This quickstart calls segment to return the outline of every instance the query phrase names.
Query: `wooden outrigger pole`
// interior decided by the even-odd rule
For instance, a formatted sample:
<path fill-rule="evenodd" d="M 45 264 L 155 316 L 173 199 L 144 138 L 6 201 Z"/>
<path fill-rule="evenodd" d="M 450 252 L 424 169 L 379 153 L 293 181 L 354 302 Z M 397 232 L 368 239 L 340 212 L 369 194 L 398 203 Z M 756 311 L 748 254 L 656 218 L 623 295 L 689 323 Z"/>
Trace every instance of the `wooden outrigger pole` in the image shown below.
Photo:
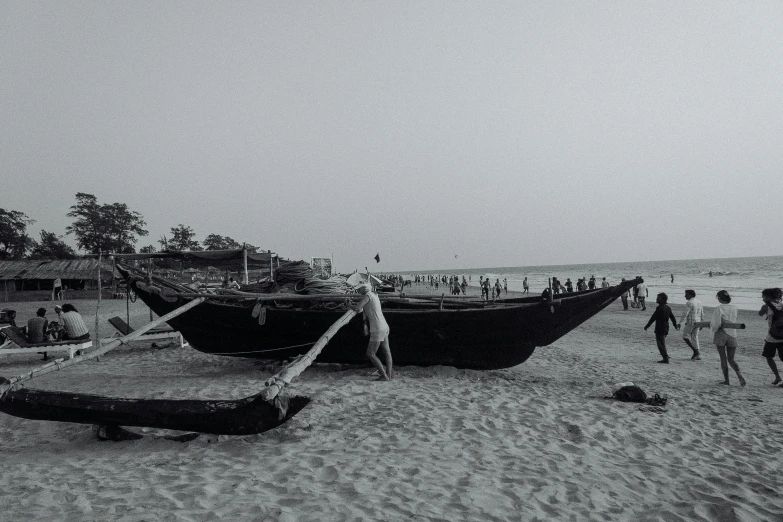
<path fill-rule="evenodd" d="M 315 362 L 317 356 L 336 333 L 341 328 L 350 322 L 357 312 L 353 310 L 348 310 L 323 334 L 312 348 L 305 354 L 301 356 L 295 361 L 288 365 L 265 382 L 265 387 L 259 395 L 267 401 L 271 401 L 296 377 L 300 374 L 308 367 Z"/>

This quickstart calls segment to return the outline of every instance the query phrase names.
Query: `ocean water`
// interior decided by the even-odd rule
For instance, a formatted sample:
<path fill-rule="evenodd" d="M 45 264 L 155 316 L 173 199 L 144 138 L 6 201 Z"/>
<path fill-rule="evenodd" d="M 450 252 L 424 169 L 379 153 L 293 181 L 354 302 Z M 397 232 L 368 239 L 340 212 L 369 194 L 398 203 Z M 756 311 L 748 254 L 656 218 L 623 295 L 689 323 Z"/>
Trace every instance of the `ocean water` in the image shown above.
<path fill-rule="evenodd" d="M 732 297 L 732 304 L 742 309 L 755 310 L 761 307 L 761 289 L 773 287 L 783 287 L 783 256 L 761 257 L 706 259 L 570 265 L 532 266 L 467 269 L 448 269 L 410 273 L 464 275 L 471 278 L 470 285 L 478 286 L 480 276 L 489 277 L 491 281 L 507 279 L 509 290 L 523 290 L 522 281 L 527 276 L 531 294 L 538 295 L 548 286 L 548 279 L 555 275 L 563 284 L 569 277 L 575 288 L 577 279 L 595 277 L 599 286 L 602 278 L 606 277 L 610 284 L 618 284 L 622 278 L 630 279 L 641 275 L 649 289 L 651 301 L 660 291 L 668 294 L 670 303 L 681 304 L 685 303 L 684 290 L 692 288 L 705 306 L 714 306 L 718 304 L 715 296 L 718 290 L 726 289 Z M 671 283 L 672 273 L 675 279 Z"/>

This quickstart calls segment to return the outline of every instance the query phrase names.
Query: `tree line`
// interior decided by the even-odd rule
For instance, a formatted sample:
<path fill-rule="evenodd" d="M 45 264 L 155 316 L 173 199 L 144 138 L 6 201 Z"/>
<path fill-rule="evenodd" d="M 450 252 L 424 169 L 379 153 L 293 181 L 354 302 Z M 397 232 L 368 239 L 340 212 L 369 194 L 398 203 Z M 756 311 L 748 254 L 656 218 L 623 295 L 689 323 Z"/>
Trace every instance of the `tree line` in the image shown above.
<path fill-rule="evenodd" d="M 75 195 L 76 201 L 66 216 L 74 219 L 73 223 L 65 228 L 66 234 L 74 236 L 79 249 L 91 254 L 104 253 L 136 253 L 136 245 L 140 237 L 149 236 L 142 214 L 128 208 L 124 203 L 99 203 L 94 195 L 80 192 Z M 27 233 L 27 227 L 36 222 L 23 212 L 0 208 L 0 260 L 33 259 L 72 259 L 78 256 L 72 247 L 65 243 L 64 237 L 42 229 L 37 241 Z M 242 249 L 243 244 L 227 236 L 210 234 L 200 243 L 195 239 L 196 234 L 190 226 L 179 224 L 170 229 L 170 235 L 161 237 L 158 243 L 162 251 L 207 250 Z M 139 248 L 140 253 L 157 252 L 156 247 L 152 244 Z"/>

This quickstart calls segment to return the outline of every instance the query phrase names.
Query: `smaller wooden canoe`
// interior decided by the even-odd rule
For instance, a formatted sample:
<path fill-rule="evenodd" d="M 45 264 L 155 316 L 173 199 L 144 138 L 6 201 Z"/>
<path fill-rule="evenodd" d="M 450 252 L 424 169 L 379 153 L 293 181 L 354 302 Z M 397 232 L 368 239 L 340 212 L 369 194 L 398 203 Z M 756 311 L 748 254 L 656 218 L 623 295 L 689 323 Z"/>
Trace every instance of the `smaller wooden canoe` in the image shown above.
<path fill-rule="evenodd" d="M 282 424 L 299 412 L 310 402 L 309 398 L 300 396 L 282 397 L 271 403 L 256 395 L 236 400 L 200 400 L 132 399 L 21 388 L 7 390 L 0 398 L 0 411 L 20 418 L 112 426 L 149 427 L 214 434 L 237 435 L 257 434 L 274 428 Z"/>

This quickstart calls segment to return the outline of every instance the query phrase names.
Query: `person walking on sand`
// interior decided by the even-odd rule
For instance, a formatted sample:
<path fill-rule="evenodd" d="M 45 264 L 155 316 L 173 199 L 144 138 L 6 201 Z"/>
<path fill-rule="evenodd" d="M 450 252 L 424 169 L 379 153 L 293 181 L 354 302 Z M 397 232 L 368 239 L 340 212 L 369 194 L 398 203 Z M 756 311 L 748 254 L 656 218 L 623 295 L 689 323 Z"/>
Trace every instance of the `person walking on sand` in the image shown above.
<path fill-rule="evenodd" d="M 381 376 L 377 380 L 391 380 L 393 376 L 392 359 L 389 342 L 390 329 L 383 315 L 379 298 L 372 290 L 370 284 L 363 283 L 356 288 L 363 297 L 355 304 L 349 303 L 349 307 L 358 312 L 363 312 L 369 323 L 370 338 L 366 352 L 367 357 Z M 376 354 L 380 346 L 385 363 L 385 368 Z"/>
<path fill-rule="evenodd" d="M 504 277 L 503 283 L 504 295 L 507 295 L 507 278 Z"/>
<path fill-rule="evenodd" d="M 523 281 L 523 294 L 529 293 L 529 286 L 528 281 L 526 276 Z"/>
<path fill-rule="evenodd" d="M 630 289 L 626 289 L 621 296 L 621 300 L 623 305 L 623 310 L 628 310 L 629 308 L 628 304 L 630 295 Z M 621 282 L 625 282 L 625 278 L 621 278 Z"/>
<path fill-rule="evenodd" d="M 777 385 L 783 382 L 774 359 L 776 353 L 783 362 L 783 339 L 776 339 L 768 330 L 762 352 L 762 356 L 766 358 L 767 362 L 775 377 L 772 385 Z M 773 307 L 779 311 L 783 310 L 783 291 L 779 288 L 769 288 L 762 291 L 762 299 L 764 304 L 758 312 L 760 316 L 766 316 L 770 330 L 776 313 L 771 308 Z"/>
<path fill-rule="evenodd" d="M 701 302 L 696 297 L 695 290 L 689 289 L 685 291 L 686 305 L 679 323 L 682 330 L 682 337 L 684 341 L 693 351 L 692 360 L 700 360 L 699 332 L 700 328 L 694 324 L 703 320 L 703 308 Z"/>
<path fill-rule="evenodd" d="M 667 352 L 666 345 L 666 339 L 669 329 L 668 321 L 670 320 L 675 329 L 680 330 L 678 325 L 671 309 L 667 304 L 668 300 L 667 294 L 663 293 L 658 293 L 656 300 L 658 306 L 652 315 L 644 329 L 647 330 L 652 323 L 655 322 L 655 329 L 654 329 L 657 346 L 662 357 L 662 360 L 657 362 L 668 364 L 670 359 Z"/>
<path fill-rule="evenodd" d="M 493 300 L 500 297 L 502 289 L 499 279 L 500 278 L 496 278 L 495 289 L 495 295 L 493 295 Z"/>
<path fill-rule="evenodd" d="M 636 286 L 636 290 L 637 294 L 636 297 L 638 301 L 638 306 L 642 311 L 646 311 L 646 305 L 645 300 L 649 295 L 649 291 L 647 287 L 643 281 Z"/>
<path fill-rule="evenodd" d="M 713 341 L 719 353 L 724 380 L 721 384 L 730 385 L 729 376 L 729 365 L 734 370 L 739 380 L 741 386 L 745 386 L 746 382 L 741 374 L 740 369 L 734 358 L 737 348 L 736 329 L 730 326 L 731 323 L 736 323 L 738 310 L 736 306 L 730 305 L 731 297 L 726 290 L 720 290 L 716 296 L 720 304 L 714 310 L 710 322 L 710 329 L 713 334 Z"/>
<path fill-rule="evenodd" d="M 608 288 L 610 285 L 608 281 L 607 282 L 606 277 L 603 277 L 602 280 L 601 284 L 601 288 Z"/>

